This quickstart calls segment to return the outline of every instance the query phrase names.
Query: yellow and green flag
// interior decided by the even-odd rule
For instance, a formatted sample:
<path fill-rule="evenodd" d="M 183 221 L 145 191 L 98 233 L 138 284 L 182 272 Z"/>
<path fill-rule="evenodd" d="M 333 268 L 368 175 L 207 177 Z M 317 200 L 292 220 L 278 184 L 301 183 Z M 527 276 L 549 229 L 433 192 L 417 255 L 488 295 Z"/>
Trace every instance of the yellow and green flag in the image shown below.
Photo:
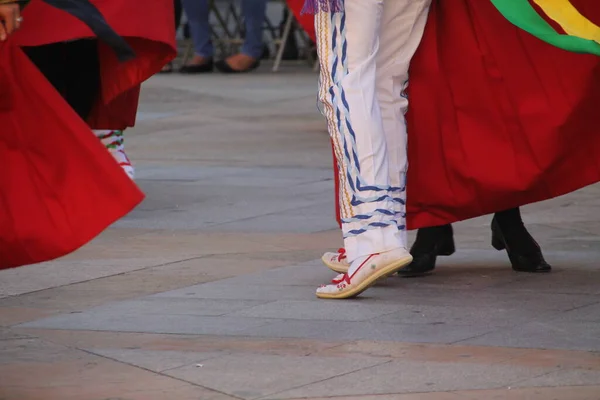
<path fill-rule="evenodd" d="M 532 0 L 545 14 L 549 18 L 557 23 L 564 30 L 565 34 L 557 32 L 537 11 L 528 0 L 490 0 L 505 18 L 513 24 L 542 40 L 557 47 L 573 52 L 594 54 L 600 56 L 600 27 L 586 17 L 568 0 Z"/>

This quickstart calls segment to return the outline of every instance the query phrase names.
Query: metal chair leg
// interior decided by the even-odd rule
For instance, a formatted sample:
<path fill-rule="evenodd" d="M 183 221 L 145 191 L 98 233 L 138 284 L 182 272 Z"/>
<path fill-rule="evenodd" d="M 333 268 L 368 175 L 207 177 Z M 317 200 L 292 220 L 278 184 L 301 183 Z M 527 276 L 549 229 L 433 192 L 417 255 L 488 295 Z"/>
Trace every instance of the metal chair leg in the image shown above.
<path fill-rule="evenodd" d="M 193 53 L 193 47 L 194 49 L 193 41 L 190 39 L 188 39 L 186 44 L 182 61 L 182 65 L 186 65 L 188 62 L 192 53 Z"/>
<path fill-rule="evenodd" d="M 279 46 L 272 71 L 276 73 L 279 69 L 283 56 L 285 50 L 285 46 L 289 37 L 292 27 L 294 20 L 294 16 L 292 12 L 290 12 L 285 23 L 284 30 L 279 41 Z"/>

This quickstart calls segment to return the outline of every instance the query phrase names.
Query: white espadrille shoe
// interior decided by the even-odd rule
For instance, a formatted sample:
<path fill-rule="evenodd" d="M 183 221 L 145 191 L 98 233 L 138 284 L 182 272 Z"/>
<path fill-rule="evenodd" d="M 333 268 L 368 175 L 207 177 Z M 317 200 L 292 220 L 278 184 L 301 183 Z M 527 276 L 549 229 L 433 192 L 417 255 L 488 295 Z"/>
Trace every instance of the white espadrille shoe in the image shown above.
<path fill-rule="evenodd" d="M 324 299 L 345 299 L 355 297 L 373 285 L 379 280 L 395 273 L 400 269 L 411 263 L 413 259 L 408 250 L 404 248 L 400 248 L 391 251 L 360 257 L 351 263 L 348 273 L 338 275 L 330 284 L 321 286 L 316 292 L 317 297 Z"/>

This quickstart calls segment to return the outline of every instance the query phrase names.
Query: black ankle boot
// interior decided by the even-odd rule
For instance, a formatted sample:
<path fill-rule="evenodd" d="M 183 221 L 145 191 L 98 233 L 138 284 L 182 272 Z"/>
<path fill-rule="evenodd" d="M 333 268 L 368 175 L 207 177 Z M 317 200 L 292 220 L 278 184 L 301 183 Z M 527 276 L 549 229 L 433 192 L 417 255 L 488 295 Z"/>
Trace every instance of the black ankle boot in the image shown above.
<path fill-rule="evenodd" d="M 455 251 L 455 246 L 453 238 L 453 232 L 451 224 L 441 226 L 418 229 L 416 241 L 411 248 L 410 252 L 413 257 L 412 263 L 398 271 L 398 275 L 402 277 L 414 277 L 426 275 L 430 273 L 434 270 L 437 256 L 447 256 L 452 255 Z"/>
<path fill-rule="evenodd" d="M 551 271 L 551 266 L 545 261 L 540 247 L 527 230 L 522 221 L 519 209 L 517 208 L 501 212 L 495 214 L 491 224 L 492 234 L 492 246 L 499 251 L 506 250 L 513 269 L 520 272 L 539 273 Z"/>

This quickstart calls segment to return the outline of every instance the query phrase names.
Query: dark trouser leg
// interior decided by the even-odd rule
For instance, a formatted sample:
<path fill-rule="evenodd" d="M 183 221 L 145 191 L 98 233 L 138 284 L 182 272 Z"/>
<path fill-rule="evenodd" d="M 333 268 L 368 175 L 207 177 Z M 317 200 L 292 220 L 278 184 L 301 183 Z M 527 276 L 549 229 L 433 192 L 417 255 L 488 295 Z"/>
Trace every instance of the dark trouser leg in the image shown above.
<path fill-rule="evenodd" d="M 100 68 L 97 44 L 97 40 L 79 40 L 74 42 L 58 43 L 36 47 L 26 48 L 25 51 L 32 61 L 81 118 L 85 120 L 89 117 L 94 105 L 98 99 L 100 88 Z"/>

